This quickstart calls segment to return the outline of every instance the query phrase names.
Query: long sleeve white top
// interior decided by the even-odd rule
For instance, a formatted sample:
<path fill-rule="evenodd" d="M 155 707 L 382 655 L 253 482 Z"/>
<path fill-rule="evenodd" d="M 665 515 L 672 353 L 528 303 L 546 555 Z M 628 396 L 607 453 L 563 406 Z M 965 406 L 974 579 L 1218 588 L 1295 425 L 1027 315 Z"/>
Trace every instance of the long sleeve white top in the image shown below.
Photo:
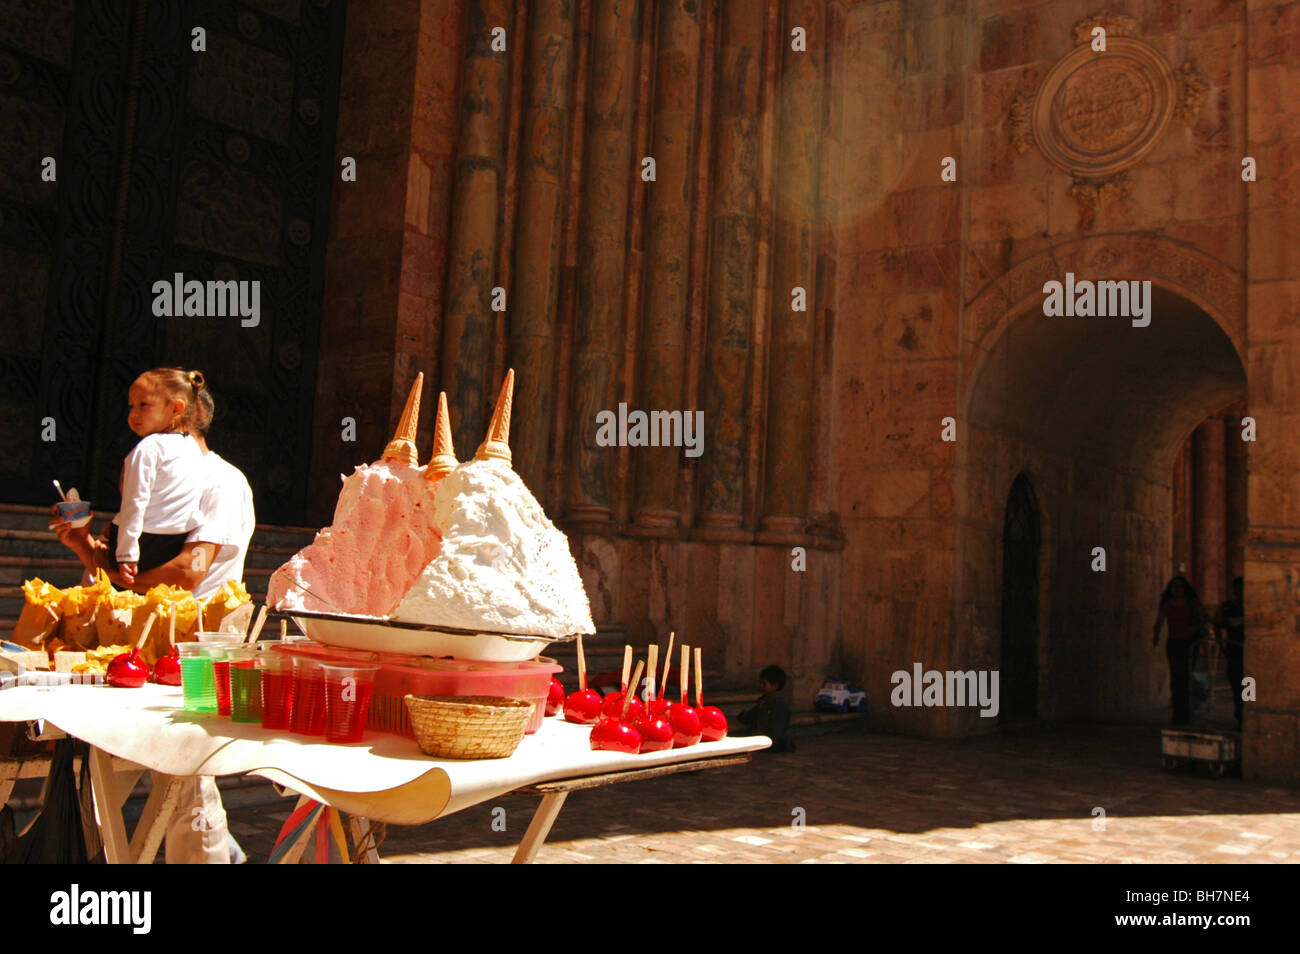
<path fill-rule="evenodd" d="M 137 562 L 139 558 L 139 538 L 142 533 L 173 534 L 188 533 L 200 523 L 199 506 L 208 482 L 202 453 L 197 443 L 187 434 L 160 433 L 145 436 L 125 458 L 121 509 L 113 521 L 119 526 L 116 557 L 119 562 Z"/>

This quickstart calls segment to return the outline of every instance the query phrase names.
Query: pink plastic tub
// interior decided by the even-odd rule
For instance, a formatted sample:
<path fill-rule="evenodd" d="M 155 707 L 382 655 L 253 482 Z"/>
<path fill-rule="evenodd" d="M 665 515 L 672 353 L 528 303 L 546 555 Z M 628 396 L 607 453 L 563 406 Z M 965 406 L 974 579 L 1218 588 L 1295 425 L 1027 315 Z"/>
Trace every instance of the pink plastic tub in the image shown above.
<path fill-rule="evenodd" d="M 403 697 L 408 694 L 439 696 L 499 696 L 533 702 L 534 709 L 526 730 L 529 735 L 541 727 L 551 677 L 564 668 L 545 656 L 529 662 L 490 663 L 384 653 L 378 654 L 326 648 L 312 643 L 289 643 L 274 647 L 274 651 L 307 656 L 327 663 L 332 659 L 354 663 L 377 662 L 381 668 L 376 675 L 369 713 L 369 727 L 374 730 L 409 736 L 414 736 Z"/>

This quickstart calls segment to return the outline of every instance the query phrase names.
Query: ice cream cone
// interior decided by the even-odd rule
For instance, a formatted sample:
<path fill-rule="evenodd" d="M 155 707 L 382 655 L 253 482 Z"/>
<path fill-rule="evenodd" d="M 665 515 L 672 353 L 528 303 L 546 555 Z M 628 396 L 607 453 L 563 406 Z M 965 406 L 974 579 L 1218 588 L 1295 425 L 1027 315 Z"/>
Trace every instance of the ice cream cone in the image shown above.
<path fill-rule="evenodd" d="M 423 380 L 423 375 L 421 371 L 416 377 L 408 397 L 394 437 L 388 444 L 383 452 L 382 459 L 400 461 L 415 467 L 418 463 L 418 454 L 415 441 L 417 433 L 420 399 Z"/>
<path fill-rule="evenodd" d="M 507 374 L 494 409 L 487 435 L 475 454 L 475 460 L 499 459 L 511 464 L 512 458 L 508 441 L 514 382 L 514 371 L 510 369 Z"/>
<path fill-rule="evenodd" d="M 454 452 L 447 400 L 445 392 L 440 392 L 435 425 L 435 439 L 432 457 L 424 473 L 426 480 L 437 480 L 451 472 L 459 463 Z"/>

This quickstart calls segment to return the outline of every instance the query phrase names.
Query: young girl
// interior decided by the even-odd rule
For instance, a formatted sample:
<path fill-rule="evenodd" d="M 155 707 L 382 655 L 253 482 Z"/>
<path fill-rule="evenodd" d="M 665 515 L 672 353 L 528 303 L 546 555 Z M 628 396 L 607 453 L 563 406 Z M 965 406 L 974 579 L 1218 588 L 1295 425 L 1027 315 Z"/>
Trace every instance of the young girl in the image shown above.
<path fill-rule="evenodd" d="M 130 386 L 128 400 L 128 426 L 142 438 L 124 460 L 121 509 L 110 526 L 108 544 L 123 578 L 130 584 L 140 572 L 160 566 L 176 557 L 184 547 L 187 534 L 199 525 L 199 505 L 204 487 L 202 453 L 197 443 L 186 431 L 196 412 L 198 395 L 205 385 L 201 372 L 161 367 L 144 373 Z"/>

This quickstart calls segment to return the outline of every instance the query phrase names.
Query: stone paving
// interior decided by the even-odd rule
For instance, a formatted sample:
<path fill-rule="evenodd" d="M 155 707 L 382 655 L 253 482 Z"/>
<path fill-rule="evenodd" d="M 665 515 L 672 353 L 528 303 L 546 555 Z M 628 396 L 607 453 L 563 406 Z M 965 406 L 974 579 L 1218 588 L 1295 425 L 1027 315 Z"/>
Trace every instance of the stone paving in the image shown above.
<path fill-rule="evenodd" d="M 936 741 L 850 732 L 799 740 L 797 753 L 757 756 L 751 764 L 570 793 L 537 863 L 860 863 L 1139 863 L 1300 862 L 1300 792 L 1240 780 L 1165 773 L 1159 755 L 1159 727 L 1152 725 L 1036 725 L 963 741 Z M 538 803 L 536 797 L 504 797 L 416 829 L 390 826 L 380 854 L 390 863 L 499 863 L 509 861 Z M 231 829 L 255 862 L 265 860 L 290 807 L 287 799 L 268 803 L 262 789 L 228 795 Z M 494 808 L 505 808 L 505 831 L 493 830 Z"/>

